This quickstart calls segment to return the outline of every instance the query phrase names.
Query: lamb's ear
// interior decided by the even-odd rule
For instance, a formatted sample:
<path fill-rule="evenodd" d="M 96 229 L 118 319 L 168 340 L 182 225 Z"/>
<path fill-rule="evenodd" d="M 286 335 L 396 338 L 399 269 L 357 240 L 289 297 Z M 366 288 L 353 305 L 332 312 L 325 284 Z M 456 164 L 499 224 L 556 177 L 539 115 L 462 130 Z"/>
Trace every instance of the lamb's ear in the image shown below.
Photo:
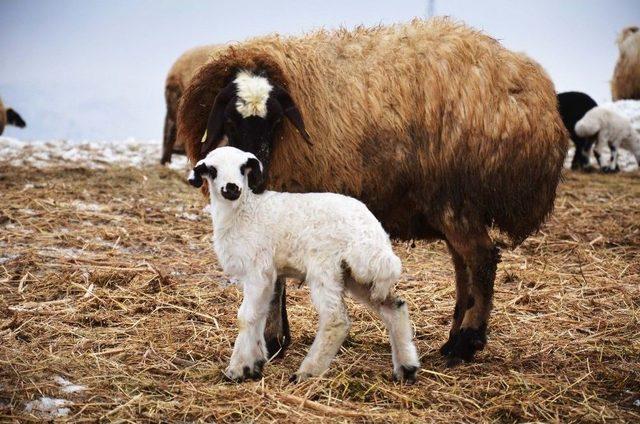
<path fill-rule="evenodd" d="M 210 151 L 217 147 L 217 144 L 223 136 L 224 122 L 224 112 L 226 107 L 235 95 L 236 88 L 235 84 L 231 82 L 219 92 L 215 99 L 208 118 L 206 131 L 202 139 L 202 144 L 200 152 L 203 157 Z"/>
<path fill-rule="evenodd" d="M 241 166 L 241 173 L 246 176 L 248 171 L 248 185 L 254 194 L 259 194 L 265 191 L 265 184 L 263 172 L 262 165 L 258 159 L 254 158 L 249 158 L 246 163 Z"/>
<path fill-rule="evenodd" d="M 24 128 L 26 125 L 26 123 L 22 118 L 17 112 L 10 108 L 9 108 L 7 109 L 6 110 L 6 115 L 8 124 L 21 128 Z"/>
<path fill-rule="evenodd" d="M 202 176 L 208 172 L 210 172 L 213 174 L 212 177 L 215 178 L 216 172 L 215 168 L 210 169 L 203 163 L 196 166 L 190 173 L 188 177 L 188 181 L 193 187 L 199 188 L 203 185 L 203 181 Z"/>
<path fill-rule="evenodd" d="M 289 93 L 279 86 L 275 86 L 273 90 L 274 96 L 281 106 L 283 110 L 283 113 L 296 128 L 305 141 L 312 146 L 313 144 L 308 133 L 307 133 L 302 116 L 297 106 Z"/>

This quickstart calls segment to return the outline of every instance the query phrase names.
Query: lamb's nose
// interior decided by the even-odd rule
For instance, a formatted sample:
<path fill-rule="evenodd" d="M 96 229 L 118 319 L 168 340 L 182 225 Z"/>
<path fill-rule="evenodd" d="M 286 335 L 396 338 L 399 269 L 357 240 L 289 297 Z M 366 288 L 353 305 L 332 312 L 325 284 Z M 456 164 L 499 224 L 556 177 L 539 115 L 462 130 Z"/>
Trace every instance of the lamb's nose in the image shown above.
<path fill-rule="evenodd" d="M 221 189 L 221 193 L 224 198 L 230 200 L 235 200 L 239 198 L 240 196 L 241 190 L 236 184 L 232 183 L 227 183 L 226 186 Z"/>

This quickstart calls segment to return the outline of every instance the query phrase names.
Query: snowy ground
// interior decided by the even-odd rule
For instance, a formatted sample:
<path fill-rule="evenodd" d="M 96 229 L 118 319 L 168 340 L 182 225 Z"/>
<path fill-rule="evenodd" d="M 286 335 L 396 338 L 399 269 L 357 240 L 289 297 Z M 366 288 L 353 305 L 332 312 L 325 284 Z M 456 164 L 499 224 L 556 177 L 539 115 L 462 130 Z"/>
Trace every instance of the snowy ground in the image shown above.
<path fill-rule="evenodd" d="M 131 138 L 115 141 L 81 141 L 59 140 L 48 141 L 36 140 L 22 140 L 0 136 L 0 160 L 7 161 L 12 165 L 17 166 L 29 165 L 38 168 L 54 166 L 66 166 L 70 165 L 85 166 L 92 168 L 104 168 L 110 165 L 139 166 L 158 164 L 161 153 L 161 142 L 157 140 L 144 140 Z M 634 158 L 629 152 L 622 149 L 618 160 L 622 171 L 632 171 L 638 168 Z M 184 156 L 174 154 L 170 168 L 178 170 L 188 170 L 188 163 Z M 574 150 L 570 148 L 564 166 L 569 169 Z M 597 167 L 594 157 L 591 162 Z"/>
<path fill-rule="evenodd" d="M 15 166 L 22 166 L 26 165 L 41 168 L 53 166 L 67 166 L 71 165 L 84 166 L 92 168 L 104 168 L 111 165 L 136 166 L 152 165 L 160 163 L 162 144 L 159 140 L 144 140 L 131 138 L 115 141 L 88 141 L 54 140 L 47 141 L 37 140 L 22 140 L 0 136 L 0 160 L 6 161 Z M 169 167 L 178 170 L 188 169 L 186 157 L 179 155 L 173 155 L 173 160 Z"/>

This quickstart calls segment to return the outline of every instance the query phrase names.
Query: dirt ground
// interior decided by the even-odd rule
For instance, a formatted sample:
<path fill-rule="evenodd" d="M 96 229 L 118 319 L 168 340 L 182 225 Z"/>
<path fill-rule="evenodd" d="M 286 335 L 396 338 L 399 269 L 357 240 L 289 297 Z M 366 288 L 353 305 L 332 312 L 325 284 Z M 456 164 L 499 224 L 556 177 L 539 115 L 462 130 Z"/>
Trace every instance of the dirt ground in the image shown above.
<path fill-rule="evenodd" d="M 226 286 L 210 245 L 211 225 L 200 193 L 186 185 L 183 172 L 157 167 L 89 169 L 71 166 L 40 169 L 0 164 L 0 421 L 27 421 L 53 417 L 31 402 L 46 397 L 58 400 L 53 412 L 74 421 L 109 420 L 131 422 L 158 421 L 362 421 L 371 422 L 462 421 L 640 422 L 640 174 L 585 175 L 568 172 L 559 192 L 554 215 L 541 231 L 515 250 L 504 250 L 496 282 L 496 296 L 487 348 L 477 356 L 477 362 L 447 369 L 437 350 L 446 340 L 454 302 L 453 270 L 443 243 L 394 244 L 405 266 L 399 292 L 408 300 L 423 368 L 415 385 L 407 387 L 391 381 L 390 348 L 381 323 L 363 308 L 348 302 L 353 322 L 351 334 L 325 376 L 297 385 L 287 383 L 313 340 L 317 321 L 306 288 L 291 280 L 288 284 L 288 301 L 293 341 L 284 358 L 266 365 L 263 381 L 234 384 L 221 379 L 236 335 L 235 318 L 241 296 L 236 286 Z"/>

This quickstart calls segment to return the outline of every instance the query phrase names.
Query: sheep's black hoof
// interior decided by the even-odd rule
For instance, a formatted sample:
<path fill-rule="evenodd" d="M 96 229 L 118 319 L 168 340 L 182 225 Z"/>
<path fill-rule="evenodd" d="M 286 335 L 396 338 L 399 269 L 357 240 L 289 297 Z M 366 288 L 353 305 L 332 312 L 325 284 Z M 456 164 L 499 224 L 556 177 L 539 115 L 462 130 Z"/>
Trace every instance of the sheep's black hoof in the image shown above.
<path fill-rule="evenodd" d="M 262 377 L 262 372 L 265 361 L 263 360 L 259 360 L 254 363 L 252 367 L 246 366 L 242 367 L 242 369 L 234 369 L 228 368 L 224 373 L 225 378 L 229 381 L 236 382 L 242 382 L 248 380 L 260 380 Z"/>
<path fill-rule="evenodd" d="M 420 368 L 418 366 L 410 365 L 401 365 L 399 370 L 393 372 L 393 381 L 398 382 L 402 382 L 406 384 L 411 385 L 415 383 L 417 378 L 417 372 Z"/>
<path fill-rule="evenodd" d="M 606 167 L 602 168 L 602 172 L 605 173 L 609 174 L 612 173 L 617 173 L 621 170 L 620 169 L 617 165 L 614 167 Z"/>
<path fill-rule="evenodd" d="M 486 344 L 486 325 L 478 329 L 464 328 L 453 334 L 451 334 L 449 339 L 440 349 L 441 354 L 447 358 L 447 366 L 452 367 L 457 365 L 464 361 L 471 362 L 475 354 L 478 350 L 483 350 Z"/>
<path fill-rule="evenodd" d="M 311 378 L 312 376 L 311 374 L 302 372 L 297 372 L 293 374 L 289 377 L 289 382 L 295 384 L 303 382 Z"/>

